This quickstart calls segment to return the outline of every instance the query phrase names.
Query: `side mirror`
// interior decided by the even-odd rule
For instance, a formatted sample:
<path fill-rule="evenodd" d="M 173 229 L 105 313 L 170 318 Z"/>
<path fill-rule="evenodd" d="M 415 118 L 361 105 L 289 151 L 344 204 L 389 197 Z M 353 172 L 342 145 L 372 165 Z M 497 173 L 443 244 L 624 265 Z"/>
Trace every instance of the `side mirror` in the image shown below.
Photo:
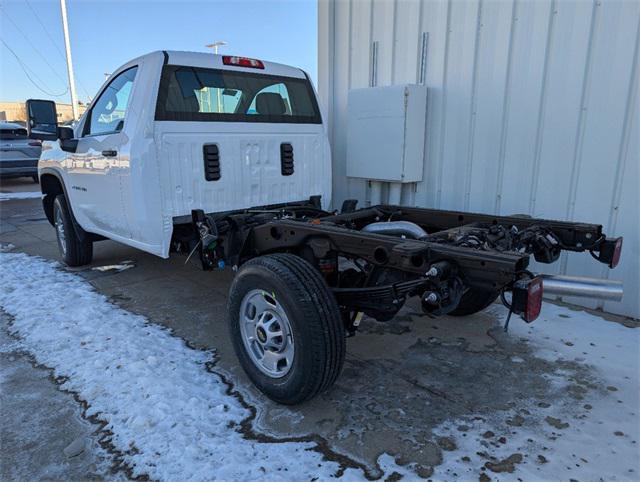
<path fill-rule="evenodd" d="M 26 101 L 27 127 L 28 137 L 32 139 L 49 140 L 56 140 L 58 137 L 57 118 L 57 114 L 55 102 L 46 100 L 30 99 Z"/>
<path fill-rule="evenodd" d="M 66 126 L 59 126 L 57 130 L 58 134 L 58 138 L 61 140 L 69 140 L 74 138 L 74 132 L 73 128 Z"/>
<path fill-rule="evenodd" d="M 74 138 L 74 130 L 70 127 L 66 126 L 62 126 L 57 128 L 58 136 L 60 142 L 60 146 L 62 150 L 73 153 L 76 152 L 77 147 L 78 143 L 78 139 Z"/>

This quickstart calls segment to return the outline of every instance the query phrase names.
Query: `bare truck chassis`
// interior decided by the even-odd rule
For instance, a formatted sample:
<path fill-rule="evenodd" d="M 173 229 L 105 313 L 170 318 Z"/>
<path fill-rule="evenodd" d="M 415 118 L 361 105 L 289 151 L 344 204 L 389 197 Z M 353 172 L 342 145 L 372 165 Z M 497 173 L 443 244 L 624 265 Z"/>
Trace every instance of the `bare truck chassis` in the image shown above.
<path fill-rule="evenodd" d="M 409 297 L 420 296 L 423 311 L 430 316 L 444 315 L 463 316 L 483 310 L 499 297 L 509 309 L 509 319 L 514 312 L 529 323 L 539 315 L 544 284 L 546 292 L 618 300 L 623 294 L 618 282 L 550 276 L 543 277 L 528 271 L 530 255 L 543 264 L 557 261 L 562 251 L 589 252 L 597 260 L 613 268 L 619 261 L 623 238 L 606 238 L 601 225 L 536 219 L 524 215 L 500 216 L 400 206 L 380 205 L 357 210 L 355 200 L 345 201 L 340 213 L 321 210 L 319 196 L 306 201 L 268 206 L 225 213 L 209 214 L 194 209 L 191 218 L 176 219 L 172 247 L 174 251 L 199 255 L 204 270 L 230 265 L 239 272 L 262 269 L 273 272 L 283 279 L 290 268 L 299 275 L 294 284 L 317 284 L 307 289 L 312 302 L 319 305 L 320 319 L 323 315 L 322 303 L 337 304 L 337 325 L 329 330 L 337 330 L 337 339 L 354 335 L 363 313 L 381 321 L 391 320 Z M 256 358 L 269 353 L 270 333 L 261 329 L 246 311 L 247 299 L 260 274 L 256 270 L 252 284 L 242 292 L 242 300 L 232 293 L 243 283 L 237 279 L 231 289 L 229 307 L 232 333 L 244 320 L 252 325 L 247 344 L 255 337 L 260 351 Z M 250 373 L 255 364 L 242 361 L 251 344 L 244 349 L 236 345 L 236 352 L 253 382 L 272 398 L 284 403 L 297 403 L 333 384 L 342 363 L 314 389 L 297 393 L 274 390 L 272 381 L 277 378 L 277 361 L 270 379 L 260 380 L 261 373 Z M 286 311 L 277 312 L 276 288 L 263 288 L 264 316 L 287 318 Z M 276 323 L 273 345 L 278 348 L 294 342 L 293 336 Z M 320 281 L 304 278 L 291 263 L 304 263 Z M 256 266 L 255 259 L 273 258 L 275 265 Z M 322 302 L 322 290 L 328 291 L 330 300 Z M 293 303 L 302 303 L 306 296 L 303 292 Z M 286 285 L 282 291 L 294 291 L 299 287 Z"/>
<path fill-rule="evenodd" d="M 433 315 L 452 314 L 472 314 L 459 309 L 467 293 L 485 293 L 488 304 L 504 293 L 528 285 L 536 276 L 527 270 L 530 254 L 540 263 L 555 263 L 563 250 L 577 252 L 589 251 L 595 259 L 613 268 L 619 261 L 622 238 L 606 238 L 601 225 L 538 219 L 523 215 L 503 216 L 400 206 L 382 205 L 356 210 L 356 201 L 346 201 L 340 214 L 320 210 L 319 198 L 313 197 L 309 201 L 268 206 L 223 214 L 206 214 L 197 210 L 192 214 L 193 226 L 200 237 L 196 245 L 204 270 L 210 270 L 231 263 L 235 269 L 250 258 L 278 252 L 293 253 L 307 260 L 319 270 L 337 298 L 343 313 L 363 312 L 381 321 L 390 320 L 410 296 L 421 296 L 425 313 Z M 184 250 L 185 236 L 181 236 L 173 237 L 176 251 Z M 526 317 L 526 304 L 511 307 L 515 313 Z M 603 293 L 599 297 L 614 298 L 620 295 Z M 349 322 L 346 327 L 353 333 L 355 327 Z M 339 263 L 340 257 L 352 263 Z"/>

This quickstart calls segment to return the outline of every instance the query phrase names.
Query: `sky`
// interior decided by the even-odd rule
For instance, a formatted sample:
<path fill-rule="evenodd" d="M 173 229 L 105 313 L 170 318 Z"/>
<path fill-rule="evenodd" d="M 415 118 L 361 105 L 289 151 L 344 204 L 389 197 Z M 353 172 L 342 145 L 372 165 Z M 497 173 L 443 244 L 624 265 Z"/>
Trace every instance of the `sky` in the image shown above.
<path fill-rule="evenodd" d="M 105 74 L 113 71 L 132 58 L 156 50 L 211 51 L 204 46 L 220 39 L 228 43 L 219 52 L 294 65 L 307 71 L 315 82 L 317 78 L 317 4 L 315 0 L 222 1 L 138 0 L 127 1 L 99 0 L 67 0 L 68 22 L 78 98 L 85 103 L 94 96 L 105 79 Z M 59 0 L 0 0 L 0 101 L 23 101 L 29 98 L 50 99 L 70 103 Z"/>

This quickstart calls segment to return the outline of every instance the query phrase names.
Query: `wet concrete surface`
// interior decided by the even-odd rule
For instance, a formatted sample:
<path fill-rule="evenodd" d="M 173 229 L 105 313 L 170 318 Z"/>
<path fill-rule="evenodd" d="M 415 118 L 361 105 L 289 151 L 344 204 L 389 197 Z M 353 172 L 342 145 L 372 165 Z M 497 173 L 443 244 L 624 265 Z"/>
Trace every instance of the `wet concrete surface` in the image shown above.
<path fill-rule="evenodd" d="M 0 311 L 0 445 L 2 453 L 0 457 L 0 480 L 9 481 L 44 480 L 102 480 L 109 472 L 109 457 L 99 446 L 96 437 L 96 426 L 83 418 L 82 407 L 71 394 L 60 391 L 48 368 L 36 366 L 31 357 L 20 350 L 15 340 L 8 332 L 10 317 Z"/>
<path fill-rule="evenodd" d="M 378 457 L 387 452 L 401 465 L 409 465 L 419 476 L 428 477 L 456 442 L 435 436 L 432 430 L 445 420 L 469 417 L 481 418 L 499 412 L 508 413 L 514 426 L 549 423 L 542 420 L 530 420 L 520 407 L 525 400 L 547 405 L 581 400 L 586 392 L 596 387 L 586 366 L 571 362 L 553 363 L 534 357 L 525 341 L 504 333 L 494 314 L 482 313 L 464 318 L 445 317 L 434 319 L 424 317 L 417 306 L 407 305 L 391 323 L 381 323 L 365 318 L 358 334 L 348 340 L 346 361 L 343 372 L 332 390 L 301 406 L 282 407 L 267 399 L 250 384 L 236 361 L 226 329 L 225 312 L 226 296 L 233 273 L 229 270 L 221 272 L 202 272 L 195 262 L 185 265 L 185 257 L 177 256 L 164 260 L 110 241 L 103 241 L 94 245 L 94 260 L 91 266 L 74 270 L 117 305 L 167 327 L 196 347 L 215 348 L 218 356 L 217 368 L 226 374 L 246 401 L 258 409 L 253 429 L 278 437 L 317 435 L 325 439 L 332 449 L 367 467 L 368 477 L 379 477 Z M 45 220 L 38 199 L 0 202 L 2 222 L 0 242 L 14 246 L 13 250 L 58 260 L 54 229 Z M 126 259 L 136 266 L 124 271 L 95 271 L 93 267 L 123 263 Z M 550 381 L 559 369 L 574 382 L 558 390 Z"/>

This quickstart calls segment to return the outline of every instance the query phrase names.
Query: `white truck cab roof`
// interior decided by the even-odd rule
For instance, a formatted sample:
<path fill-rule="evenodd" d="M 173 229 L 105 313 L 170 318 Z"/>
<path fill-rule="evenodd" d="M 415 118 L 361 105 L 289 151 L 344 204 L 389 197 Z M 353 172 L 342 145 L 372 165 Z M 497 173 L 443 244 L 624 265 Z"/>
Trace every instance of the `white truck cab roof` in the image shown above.
<path fill-rule="evenodd" d="M 161 51 L 162 55 L 166 52 L 168 56 L 167 63 L 171 65 L 178 65 L 241 71 L 246 71 L 246 68 L 223 64 L 223 57 L 232 57 L 234 56 L 198 52 L 176 51 Z M 305 73 L 301 69 L 294 67 L 278 63 L 260 60 L 264 67 L 262 73 L 267 74 L 298 78 L 306 78 Z M 153 55 L 157 52 L 155 52 L 147 55 Z"/>

